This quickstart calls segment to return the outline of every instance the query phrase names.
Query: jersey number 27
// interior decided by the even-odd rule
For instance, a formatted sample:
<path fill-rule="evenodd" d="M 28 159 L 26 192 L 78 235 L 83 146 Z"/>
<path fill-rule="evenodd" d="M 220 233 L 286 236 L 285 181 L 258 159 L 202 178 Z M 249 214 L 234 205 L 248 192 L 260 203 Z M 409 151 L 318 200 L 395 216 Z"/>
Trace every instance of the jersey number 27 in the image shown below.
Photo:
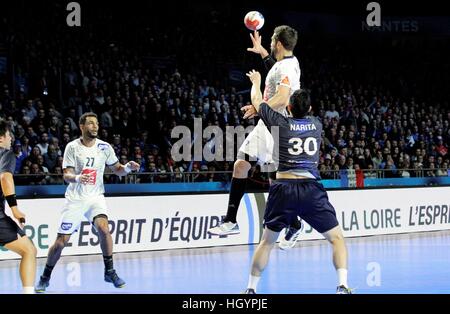
<path fill-rule="evenodd" d="M 86 167 L 92 167 L 94 166 L 95 158 L 93 157 L 87 157 Z"/>

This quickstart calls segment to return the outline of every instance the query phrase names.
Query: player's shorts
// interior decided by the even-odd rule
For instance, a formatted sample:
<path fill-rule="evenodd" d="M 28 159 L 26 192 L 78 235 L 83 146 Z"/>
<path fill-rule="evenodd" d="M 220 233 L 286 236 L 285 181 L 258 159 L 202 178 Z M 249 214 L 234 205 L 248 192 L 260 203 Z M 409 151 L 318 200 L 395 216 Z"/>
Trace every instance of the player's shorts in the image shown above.
<path fill-rule="evenodd" d="M 271 134 L 262 120 L 260 119 L 255 127 L 248 135 L 242 144 L 238 151 L 237 158 L 244 160 L 245 153 L 256 161 L 261 164 L 268 163 L 274 163 L 272 155 L 274 146 L 274 142 L 273 138 Z"/>
<path fill-rule="evenodd" d="M 321 183 L 314 179 L 286 179 L 284 180 L 276 180 L 270 187 L 268 200 L 264 216 L 264 226 L 273 231 L 278 232 L 291 225 L 294 220 L 299 216 L 313 228 L 320 233 L 326 232 L 338 226 L 335 209 L 328 200 L 328 196 L 326 191 Z"/>
<path fill-rule="evenodd" d="M 86 218 L 89 222 L 93 224 L 94 218 L 99 215 L 103 215 L 108 216 L 108 212 L 105 197 L 102 195 L 98 196 L 80 200 L 71 200 L 67 198 L 66 199 L 65 205 L 61 215 L 58 232 L 60 234 L 69 235 L 77 231 L 82 222 Z"/>
<path fill-rule="evenodd" d="M 7 216 L 5 217 L 0 219 L 0 246 L 3 246 L 16 240 L 20 238 L 21 237 L 25 236 L 25 233 L 19 226 L 11 217 Z"/>

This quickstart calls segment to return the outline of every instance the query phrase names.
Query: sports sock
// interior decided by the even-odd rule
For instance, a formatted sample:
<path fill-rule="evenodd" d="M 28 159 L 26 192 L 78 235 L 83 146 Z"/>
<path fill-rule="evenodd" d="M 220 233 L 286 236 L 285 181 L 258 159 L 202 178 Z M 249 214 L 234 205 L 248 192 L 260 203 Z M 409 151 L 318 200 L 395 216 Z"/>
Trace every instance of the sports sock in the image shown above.
<path fill-rule="evenodd" d="M 34 287 L 30 286 L 32 287 L 28 286 L 24 286 L 23 289 L 23 294 L 34 294 L 35 292 L 35 291 Z"/>
<path fill-rule="evenodd" d="M 297 229 L 297 230 L 301 228 L 301 223 L 299 219 L 298 218 L 297 216 L 292 222 L 291 225 L 293 228 Z"/>
<path fill-rule="evenodd" d="M 338 286 L 344 285 L 347 289 L 348 286 L 347 281 L 347 273 L 348 273 L 347 269 L 340 268 L 340 269 L 335 270 L 337 271 L 338 281 Z"/>
<path fill-rule="evenodd" d="M 113 259 L 112 255 L 110 256 L 103 256 L 103 258 L 105 266 L 105 273 L 108 272 L 112 271 L 113 269 Z"/>
<path fill-rule="evenodd" d="M 231 183 L 227 213 L 225 219 L 224 217 L 224 222 L 229 222 L 236 223 L 237 214 L 240 202 L 245 192 L 246 185 L 247 181 L 247 178 L 241 179 L 243 178 L 234 178 L 233 176 Z"/>
<path fill-rule="evenodd" d="M 256 292 L 256 288 L 261 277 L 259 276 L 254 276 L 250 274 L 247 288 L 250 289 L 254 289 Z"/>
<path fill-rule="evenodd" d="M 54 266 L 50 266 L 47 264 L 46 264 L 42 277 L 49 279 L 50 279 L 52 271 L 53 271 Z"/>

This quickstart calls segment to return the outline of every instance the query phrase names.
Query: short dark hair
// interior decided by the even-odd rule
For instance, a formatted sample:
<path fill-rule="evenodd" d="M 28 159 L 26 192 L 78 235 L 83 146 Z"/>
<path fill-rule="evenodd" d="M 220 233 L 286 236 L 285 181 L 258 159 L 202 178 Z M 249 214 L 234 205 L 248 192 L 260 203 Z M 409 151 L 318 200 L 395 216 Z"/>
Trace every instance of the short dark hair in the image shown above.
<path fill-rule="evenodd" d="M 293 51 L 297 43 L 298 38 L 298 34 L 296 30 L 291 27 L 286 25 L 281 25 L 283 26 L 279 26 L 274 29 L 274 40 L 280 42 L 286 50 Z"/>
<path fill-rule="evenodd" d="M 5 136 L 8 130 L 9 132 L 10 130 L 10 126 L 8 122 L 4 120 L 0 119 L 0 136 Z"/>
<path fill-rule="evenodd" d="M 79 119 L 79 123 L 80 125 L 84 125 L 86 121 L 87 118 L 90 117 L 94 117 L 98 120 L 97 114 L 96 114 L 93 112 L 89 112 L 82 114 Z"/>
<path fill-rule="evenodd" d="M 290 106 L 291 112 L 294 118 L 302 118 L 307 115 L 310 109 L 311 104 L 311 100 L 310 95 L 306 90 L 298 90 L 294 92 L 290 98 Z"/>

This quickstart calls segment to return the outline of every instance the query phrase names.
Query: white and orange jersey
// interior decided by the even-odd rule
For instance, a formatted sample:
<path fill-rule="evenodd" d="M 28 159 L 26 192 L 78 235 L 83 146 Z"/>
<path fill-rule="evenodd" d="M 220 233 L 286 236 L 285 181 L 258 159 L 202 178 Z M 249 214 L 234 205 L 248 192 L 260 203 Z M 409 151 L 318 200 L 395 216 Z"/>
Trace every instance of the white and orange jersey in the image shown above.
<path fill-rule="evenodd" d="M 71 200 L 78 200 L 100 195 L 104 194 L 104 189 L 103 178 L 105 166 L 111 166 L 117 163 L 118 159 L 113 149 L 109 143 L 96 139 L 94 145 L 90 147 L 84 146 L 80 139 L 77 139 L 67 144 L 64 154 L 63 163 L 63 169 L 68 168 L 73 168 L 76 175 L 81 174 L 88 174 L 92 175 L 88 184 L 75 183 L 71 183 L 67 186 L 65 197 Z"/>
<path fill-rule="evenodd" d="M 279 86 L 285 86 L 290 88 L 290 95 L 292 95 L 296 90 L 300 89 L 300 77 L 301 73 L 300 66 L 298 60 L 295 56 L 289 56 L 280 61 L 276 62 L 272 67 L 268 73 L 265 82 L 265 86 L 263 98 L 266 102 L 275 95 Z M 280 108 L 279 112 L 283 114 L 285 113 L 285 108 Z"/>

